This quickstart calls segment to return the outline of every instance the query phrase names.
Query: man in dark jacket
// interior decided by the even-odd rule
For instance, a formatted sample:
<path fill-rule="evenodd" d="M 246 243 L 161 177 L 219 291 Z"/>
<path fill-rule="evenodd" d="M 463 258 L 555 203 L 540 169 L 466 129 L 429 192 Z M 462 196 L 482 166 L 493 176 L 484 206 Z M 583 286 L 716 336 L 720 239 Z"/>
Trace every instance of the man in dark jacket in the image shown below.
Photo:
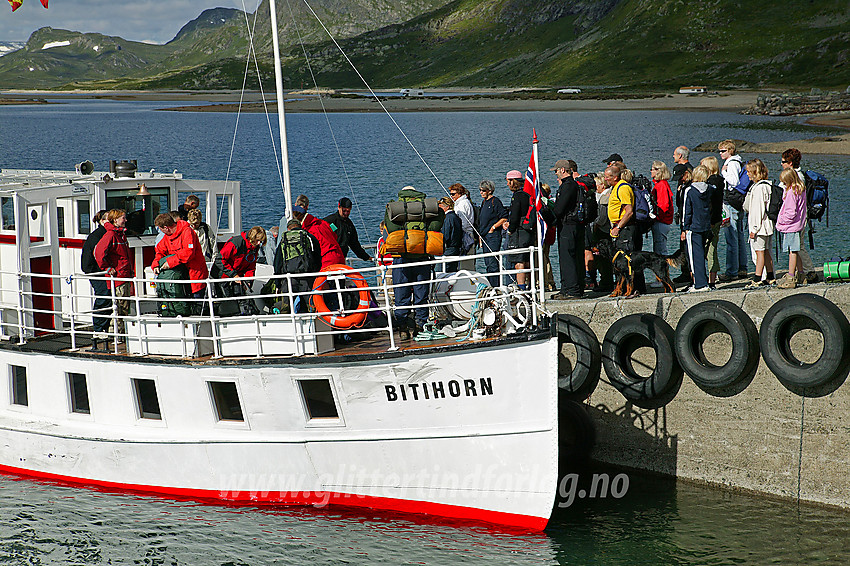
<path fill-rule="evenodd" d="M 444 256 L 459 256 L 461 252 L 463 237 L 463 232 L 461 220 L 454 211 L 454 203 L 450 197 L 443 197 L 439 202 L 438 206 L 444 211 L 445 215 L 441 232 L 443 236 Z M 459 266 L 459 262 L 455 261 L 445 263 L 445 272 L 456 272 Z"/>
<path fill-rule="evenodd" d="M 552 298 L 556 300 L 578 299 L 583 297 L 585 271 L 584 266 L 584 232 L 583 223 L 585 219 L 580 217 L 584 210 L 579 213 L 579 208 L 583 209 L 584 203 L 582 189 L 575 180 L 577 173 L 569 161 L 561 159 L 549 170 L 554 171 L 560 183 L 556 199 L 554 211 L 558 232 L 559 259 L 561 279 L 561 289 Z"/>
<path fill-rule="evenodd" d="M 106 234 L 106 229 L 103 225 L 106 220 L 106 209 L 97 212 L 93 218 L 93 224 L 97 227 L 87 238 L 82 249 L 81 262 L 81 268 L 83 272 L 88 274 L 100 272 L 101 270 L 94 256 L 94 251 L 101 238 Z M 111 311 L 111 300 L 108 285 L 104 278 L 90 279 L 95 298 L 93 308 L 93 313 L 105 313 Z M 104 339 L 109 325 L 109 318 L 94 316 L 93 322 L 95 338 Z"/>
<path fill-rule="evenodd" d="M 359 241 L 357 232 L 353 222 L 349 219 L 352 208 L 352 201 L 345 196 L 338 201 L 338 211 L 328 216 L 324 219 L 330 226 L 343 253 L 346 257 L 350 248 L 358 258 L 364 261 L 373 262 L 373 258 L 365 251 Z"/>
<path fill-rule="evenodd" d="M 680 223 L 684 208 L 684 195 L 686 187 L 682 179 L 686 171 L 692 171 L 693 167 L 689 160 L 689 149 L 683 145 L 677 147 L 673 153 L 673 159 L 675 164 L 673 168 L 671 182 L 676 182 L 676 206 L 678 211 L 677 216 L 674 220 L 675 223 Z M 676 283 L 690 283 L 692 278 L 689 266 L 683 266 L 681 275 L 672 280 Z M 688 253 L 683 239 L 681 247 L 684 253 Z"/>

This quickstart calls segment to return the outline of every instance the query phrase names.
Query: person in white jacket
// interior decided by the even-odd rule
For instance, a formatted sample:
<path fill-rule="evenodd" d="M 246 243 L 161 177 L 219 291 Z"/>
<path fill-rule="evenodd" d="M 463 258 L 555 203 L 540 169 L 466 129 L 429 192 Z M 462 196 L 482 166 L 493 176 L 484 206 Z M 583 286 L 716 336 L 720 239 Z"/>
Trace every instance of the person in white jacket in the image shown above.
<path fill-rule="evenodd" d="M 743 213 L 730 205 L 726 196 L 726 191 L 734 191 L 739 182 L 743 164 L 742 158 L 736 152 L 736 145 L 733 140 L 727 139 L 718 144 L 719 157 L 724 160 L 721 171 L 726 187 L 724 193 L 723 206 L 724 218 L 729 222 L 723 222 L 721 232 L 726 245 L 725 270 L 719 277 L 720 281 L 725 282 L 746 277 L 748 268 L 746 225 Z"/>
<path fill-rule="evenodd" d="M 753 183 L 750 189 L 745 202 L 745 207 L 748 214 L 748 228 L 751 248 L 754 262 L 756 266 L 754 279 L 746 288 L 755 288 L 775 284 L 773 261 L 770 250 L 774 228 L 774 223 L 767 215 L 767 211 L 771 193 L 771 182 L 767 180 L 768 171 L 761 159 L 753 159 L 746 164 L 748 174 Z M 765 270 L 768 272 L 763 280 L 762 275 Z"/>
<path fill-rule="evenodd" d="M 455 183 L 448 188 L 451 197 L 454 202 L 454 210 L 461 222 L 461 226 L 463 230 L 463 237 L 460 255 L 470 255 L 475 253 L 474 246 L 477 239 L 475 236 L 475 215 L 473 205 L 469 197 L 469 192 L 461 183 Z M 474 260 L 465 260 L 460 263 L 460 269 L 474 270 Z"/>

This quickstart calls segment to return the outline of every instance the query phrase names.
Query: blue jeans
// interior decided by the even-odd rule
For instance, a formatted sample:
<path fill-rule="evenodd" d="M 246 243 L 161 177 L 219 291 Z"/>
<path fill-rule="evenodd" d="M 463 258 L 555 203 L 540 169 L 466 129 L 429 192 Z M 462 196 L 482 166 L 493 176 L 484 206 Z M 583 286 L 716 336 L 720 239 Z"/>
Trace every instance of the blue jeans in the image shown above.
<path fill-rule="evenodd" d="M 749 236 L 747 230 L 745 219 L 745 213 L 736 210 L 727 204 L 724 204 L 723 207 L 728 219 L 730 220 L 730 224 L 721 229 L 726 247 L 726 267 L 725 274 L 730 277 L 736 277 L 739 271 L 744 271 L 748 270 L 748 256 L 747 252 L 749 245 Z"/>
<path fill-rule="evenodd" d="M 93 311 L 112 317 L 112 305 L 111 294 L 106 281 L 101 279 L 97 280 L 91 279 L 90 283 L 94 292 L 95 296 L 93 307 Z M 110 318 L 93 316 L 93 321 L 94 331 L 101 333 L 107 332 L 110 324 Z"/>
<path fill-rule="evenodd" d="M 500 251 L 502 242 L 502 230 L 498 229 L 491 233 L 487 233 L 483 235 L 483 242 L 482 253 L 494 253 Z M 499 273 L 499 256 L 484 257 L 485 273 Z M 495 287 L 501 284 L 499 275 L 492 275 L 487 277 L 491 286 Z"/>
<path fill-rule="evenodd" d="M 408 262 L 413 263 L 421 260 L 406 260 L 402 258 L 396 258 L 393 263 L 394 267 L 392 273 L 394 285 L 415 282 L 426 282 L 421 284 L 394 288 L 395 307 L 408 307 L 412 305 L 423 305 L 427 303 L 429 291 L 429 281 L 431 277 L 431 266 L 427 265 L 408 267 L 401 267 Z M 397 325 L 402 326 L 407 320 L 412 309 L 416 324 L 421 327 L 428 321 L 428 307 L 411 309 L 397 309 L 394 314 Z"/>
<path fill-rule="evenodd" d="M 670 224 L 665 224 L 657 221 L 653 223 L 651 228 L 653 241 L 653 252 L 662 255 L 668 255 L 667 239 L 671 226 Z"/>

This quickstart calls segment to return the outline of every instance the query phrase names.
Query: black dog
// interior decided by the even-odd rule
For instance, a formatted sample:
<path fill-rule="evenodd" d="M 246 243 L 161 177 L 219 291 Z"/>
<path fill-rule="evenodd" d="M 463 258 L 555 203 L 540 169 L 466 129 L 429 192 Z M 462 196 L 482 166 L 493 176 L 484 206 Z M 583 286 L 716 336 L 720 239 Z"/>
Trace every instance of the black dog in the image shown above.
<path fill-rule="evenodd" d="M 647 251 L 631 252 L 626 252 L 616 249 L 611 240 L 603 239 L 598 242 L 595 249 L 603 257 L 610 259 L 614 270 L 618 276 L 617 283 L 610 297 L 625 296 L 630 296 L 634 294 L 634 272 L 649 268 L 664 287 L 665 292 L 674 293 L 676 289 L 669 275 L 669 267 L 680 267 L 687 264 L 687 259 L 680 248 L 672 255 L 666 256 Z"/>

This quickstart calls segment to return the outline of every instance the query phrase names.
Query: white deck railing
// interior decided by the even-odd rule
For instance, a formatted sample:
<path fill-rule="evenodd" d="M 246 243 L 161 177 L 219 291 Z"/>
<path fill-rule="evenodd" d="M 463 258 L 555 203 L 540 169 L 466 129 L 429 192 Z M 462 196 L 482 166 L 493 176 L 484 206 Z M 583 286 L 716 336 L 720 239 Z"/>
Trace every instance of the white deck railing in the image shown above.
<path fill-rule="evenodd" d="M 414 309 L 427 308 L 430 315 L 438 313 L 445 319 L 455 319 L 457 340 L 518 329 L 536 324 L 540 313 L 539 294 L 534 291 L 521 291 L 510 282 L 520 273 L 527 273 L 530 290 L 537 290 L 543 274 L 533 247 L 526 250 L 511 250 L 385 266 L 381 265 L 357 270 L 366 283 L 366 287 L 344 287 L 346 271 L 241 278 L 252 287 L 271 278 L 286 282 L 301 278 L 311 281 L 316 277 L 327 276 L 325 288 L 302 294 L 292 292 L 292 284 L 285 285 L 286 292 L 227 297 L 216 296 L 217 284 L 233 283 L 233 279 L 206 279 L 204 298 L 168 299 L 149 295 L 148 289 L 157 281 L 143 278 L 120 279 L 98 274 L 60 275 L 0 272 L 17 277 L 17 304 L 3 303 L 2 334 L 22 344 L 47 335 L 68 335 L 70 350 L 78 350 L 83 337 L 85 345 L 94 337 L 91 280 L 108 281 L 110 310 L 101 317 L 109 319 L 111 328 L 106 339 L 117 350 L 119 343 L 127 343 L 126 353 L 133 355 L 175 355 L 183 357 L 215 357 L 318 354 L 333 349 L 333 335 L 355 339 L 361 334 L 383 335 L 388 338 L 388 350 L 397 350 L 396 317 L 409 316 Z M 474 263 L 487 257 L 497 257 L 500 265 L 499 273 L 463 272 L 445 274 L 434 271 L 454 261 Z M 265 307 L 257 314 L 223 316 L 227 303 L 238 304 L 241 300 L 261 305 L 269 301 L 288 306 L 289 312 L 277 312 Z M 340 309 L 295 313 L 296 299 L 308 300 L 311 295 L 333 296 Z M 428 281 L 392 284 L 392 269 L 427 266 L 431 276 Z M 394 296 L 399 289 L 428 285 L 427 301 L 423 304 L 395 305 Z M 319 320 L 324 318 L 348 316 L 353 314 L 365 314 L 370 324 L 346 328 L 337 328 Z M 192 305 L 192 315 L 173 317 L 158 315 L 162 304 L 178 301 Z M 530 267 L 520 270 L 503 268 L 508 262 L 507 256 L 529 251 Z M 367 292 L 369 303 L 365 308 L 358 297 L 357 308 L 345 308 L 345 294 Z M 114 283 L 132 282 L 133 294 L 124 298 L 115 296 Z M 33 291 L 33 280 L 51 280 L 52 293 Z M 487 276 L 497 276 L 503 284 L 494 288 L 484 284 Z M 126 301 L 130 307 L 128 315 L 119 315 L 119 301 Z M 169 279 L 168 283 L 191 284 L 199 281 Z M 459 285 L 466 285 L 467 293 L 454 292 Z M 470 322 L 461 324 L 467 314 Z"/>

